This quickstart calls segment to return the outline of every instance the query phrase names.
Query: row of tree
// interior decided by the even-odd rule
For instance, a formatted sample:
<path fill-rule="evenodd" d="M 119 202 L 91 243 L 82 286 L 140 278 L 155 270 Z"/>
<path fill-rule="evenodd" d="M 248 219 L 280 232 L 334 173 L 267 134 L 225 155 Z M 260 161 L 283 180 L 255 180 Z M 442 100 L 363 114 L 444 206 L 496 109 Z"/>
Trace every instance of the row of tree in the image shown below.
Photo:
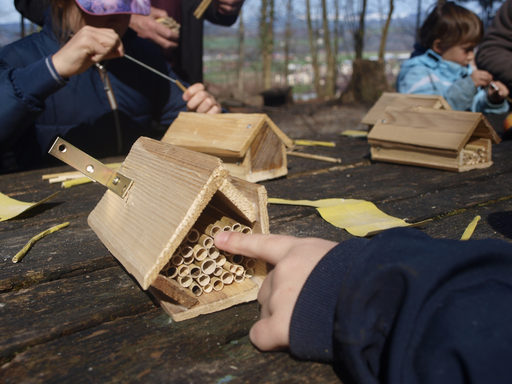
<path fill-rule="evenodd" d="M 301 11 L 305 9 L 305 16 L 307 23 L 309 45 L 313 75 L 314 89 L 318 97 L 332 98 L 336 95 L 337 61 L 340 46 L 348 43 L 347 35 L 351 36 L 352 50 L 354 56 L 352 80 L 346 91 L 348 100 L 369 101 L 387 87 L 384 71 L 384 59 L 387 39 L 395 6 L 395 0 L 387 0 L 387 12 L 383 18 L 377 62 L 369 63 L 363 59 L 365 39 L 365 23 L 369 0 L 302 0 Z M 270 89 L 272 85 L 272 65 L 275 42 L 276 0 L 261 0 L 259 32 L 262 66 L 263 89 Z M 293 35 L 294 7 L 298 7 L 297 0 L 281 0 L 284 8 L 284 78 L 287 79 Z M 239 93 L 243 93 L 244 24 L 241 16 L 239 27 Z M 482 17 L 486 24 L 491 20 L 496 3 L 500 3 L 505 0 L 477 0 L 482 10 Z M 419 30 L 423 17 L 422 0 L 417 0 L 416 33 Z M 320 65 L 326 66 L 325 76 L 320 77 Z M 369 94 L 364 88 L 378 88 Z M 461 3 L 476 0 L 460 0 Z M 314 11 L 317 11 L 318 17 L 314 17 Z M 320 32 L 323 38 L 319 40 Z"/>

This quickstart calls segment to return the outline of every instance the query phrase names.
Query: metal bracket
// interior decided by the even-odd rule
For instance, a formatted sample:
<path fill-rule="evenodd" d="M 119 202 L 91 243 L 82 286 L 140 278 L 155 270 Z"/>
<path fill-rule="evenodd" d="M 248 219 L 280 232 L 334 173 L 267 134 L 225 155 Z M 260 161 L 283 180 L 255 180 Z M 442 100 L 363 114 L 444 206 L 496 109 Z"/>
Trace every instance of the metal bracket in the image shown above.
<path fill-rule="evenodd" d="M 109 168 L 99 161 L 80 150 L 59 137 L 50 148 L 49 153 L 59 159 L 81 172 L 86 176 L 103 185 L 124 199 L 127 192 L 133 184 L 132 180 Z"/>

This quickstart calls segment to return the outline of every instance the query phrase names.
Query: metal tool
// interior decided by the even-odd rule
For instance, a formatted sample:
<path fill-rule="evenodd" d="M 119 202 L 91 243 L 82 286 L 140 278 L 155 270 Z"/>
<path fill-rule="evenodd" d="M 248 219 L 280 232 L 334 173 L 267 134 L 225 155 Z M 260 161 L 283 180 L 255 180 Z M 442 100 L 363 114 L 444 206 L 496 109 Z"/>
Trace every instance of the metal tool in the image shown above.
<path fill-rule="evenodd" d="M 99 161 L 80 150 L 59 137 L 50 148 L 49 153 L 59 159 L 81 172 L 86 176 L 103 185 L 121 197 L 124 198 L 133 183 L 132 180 L 109 168 Z"/>
<path fill-rule="evenodd" d="M 174 83 L 185 93 L 187 89 L 178 79 L 174 79 L 158 71 L 146 64 L 124 53 L 124 57 L 136 63 L 162 77 Z"/>

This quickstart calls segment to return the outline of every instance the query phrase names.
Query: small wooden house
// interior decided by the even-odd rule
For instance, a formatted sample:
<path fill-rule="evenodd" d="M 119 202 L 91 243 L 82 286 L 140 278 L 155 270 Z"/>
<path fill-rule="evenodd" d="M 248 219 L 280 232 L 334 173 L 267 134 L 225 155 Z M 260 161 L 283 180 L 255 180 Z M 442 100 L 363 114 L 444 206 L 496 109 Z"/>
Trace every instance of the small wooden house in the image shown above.
<path fill-rule="evenodd" d="M 218 158 L 147 138 L 140 138 L 134 145 L 118 172 L 134 182 L 123 198 L 108 190 L 88 218 L 88 223 L 108 249 L 134 277 L 144 289 L 150 289 L 175 321 L 182 320 L 223 309 L 236 304 L 256 299 L 259 288 L 267 273 L 266 263 L 253 260 L 251 275 L 239 282 L 227 285 L 221 290 L 200 295 L 163 273 L 170 265 L 171 259 L 178 259 L 175 269 L 198 269 L 198 261 L 192 257 L 193 263 L 185 264 L 182 249 L 191 247 L 190 234 L 193 228 L 206 226 L 207 222 L 226 218 L 255 233 L 269 233 L 266 191 L 264 187 L 231 176 Z M 192 278 L 188 278 L 187 283 L 195 284 Z M 210 238 L 209 253 L 213 242 Z"/>
<path fill-rule="evenodd" d="M 380 98 L 366 114 L 361 121 L 362 124 L 366 124 L 370 126 L 370 128 L 382 119 L 382 115 L 387 107 L 405 108 L 414 107 L 420 107 L 445 110 L 453 110 L 448 103 L 442 96 L 436 95 L 427 95 L 407 94 L 387 92 L 384 92 Z"/>
<path fill-rule="evenodd" d="M 266 114 L 238 114 L 234 113 L 210 115 L 186 112 L 181 112 L 178 117 L 169 128 L 164 136 L 162 141 L 178 146 L 218 157 L 222 159 L 224 167 L 234 176 L 253 182 L 276 178 L 288 174 L 287 165 L 286 148 L 293 147 L 293 141 L 284 134 L 272 121 Z"/>
<path fill-rule="evenodd" d="M 485 117 L 480 113 L 466 112 L 417 107 L 405 108 L 387 107 L 368 135 L 368 141 L 371 145 L 371 155 L 373 160 L 415 165 L 460 172 L 478 168 L 485 168 L 492 165 L 492 143 L 499 143 L 500 139 Z"/>

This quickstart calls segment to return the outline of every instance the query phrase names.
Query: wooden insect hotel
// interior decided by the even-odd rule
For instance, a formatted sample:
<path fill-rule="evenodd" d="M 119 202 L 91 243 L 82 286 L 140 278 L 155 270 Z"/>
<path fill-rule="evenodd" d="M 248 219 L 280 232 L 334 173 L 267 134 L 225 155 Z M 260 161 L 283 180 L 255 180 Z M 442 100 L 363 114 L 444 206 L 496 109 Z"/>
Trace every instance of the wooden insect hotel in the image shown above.
<path fill-rule="evenodd" d="M 228 230 L 258 233 L 269 233 L 266 191 L 264 187 L 231 176 L 218 158 L 147 138 L 140 138 L 134 145 L 119 170 L 121 174 L 134 182 L 123 198 L 108 190 L 88 218 L 88 223 L 108 249 L 135 278 L 144 289 L 149 289 L 174 320 L 178 321 L 227 308 L 236 304 L 256 299 L 259 288 L 267 273 L 266 263 L 237 255 L 227 254 L 214 247 L 213 238 L 218 232 Z"/>
<path fill-rule="evenodd" d="M 453 110 L 448 103 L 442 96 L 436 95 L 425 95 L 407 94 L 388 92 L 384 92 L 379 99 L 366 114 L 361 121 L 362 124 L 367 124 L 370 128 L 383 118 L 382 116 L 387 107 L 405 108 L 416 107 L 421 107 L 442 110 Z"/>
<path fill-rule="evenodd" d="M 287 174 L 287 163 L 286 148 L 293 147 L 293 141 L 284 134 L 272 121 L 266 114 L 238 114 L 234 113 L 209 115 L 186 112 L 181 112 L 178 117 L 168 129 L 162 140 L 174 145 L 215 156 L 222 159 L 224 167 L 229 170 L 230 174 L 248 181 L 255 182 L 279 177 Z"/>
<path fill-rule="evenodd" d="M 485 117 L 480 113 L 453 111 L 438 109 L 416 107 L 410 108 L 403 108 L 387 107 L 381 118 L 374 126 L 368 135 L 368 141 L 371 145 L 371 158 L 375 160 L 429 167 L 452 171 L 461 172 L 479 168 L 485 168 L 492 165 L 492 143 L 499 143 L 500 139 Z"/>

